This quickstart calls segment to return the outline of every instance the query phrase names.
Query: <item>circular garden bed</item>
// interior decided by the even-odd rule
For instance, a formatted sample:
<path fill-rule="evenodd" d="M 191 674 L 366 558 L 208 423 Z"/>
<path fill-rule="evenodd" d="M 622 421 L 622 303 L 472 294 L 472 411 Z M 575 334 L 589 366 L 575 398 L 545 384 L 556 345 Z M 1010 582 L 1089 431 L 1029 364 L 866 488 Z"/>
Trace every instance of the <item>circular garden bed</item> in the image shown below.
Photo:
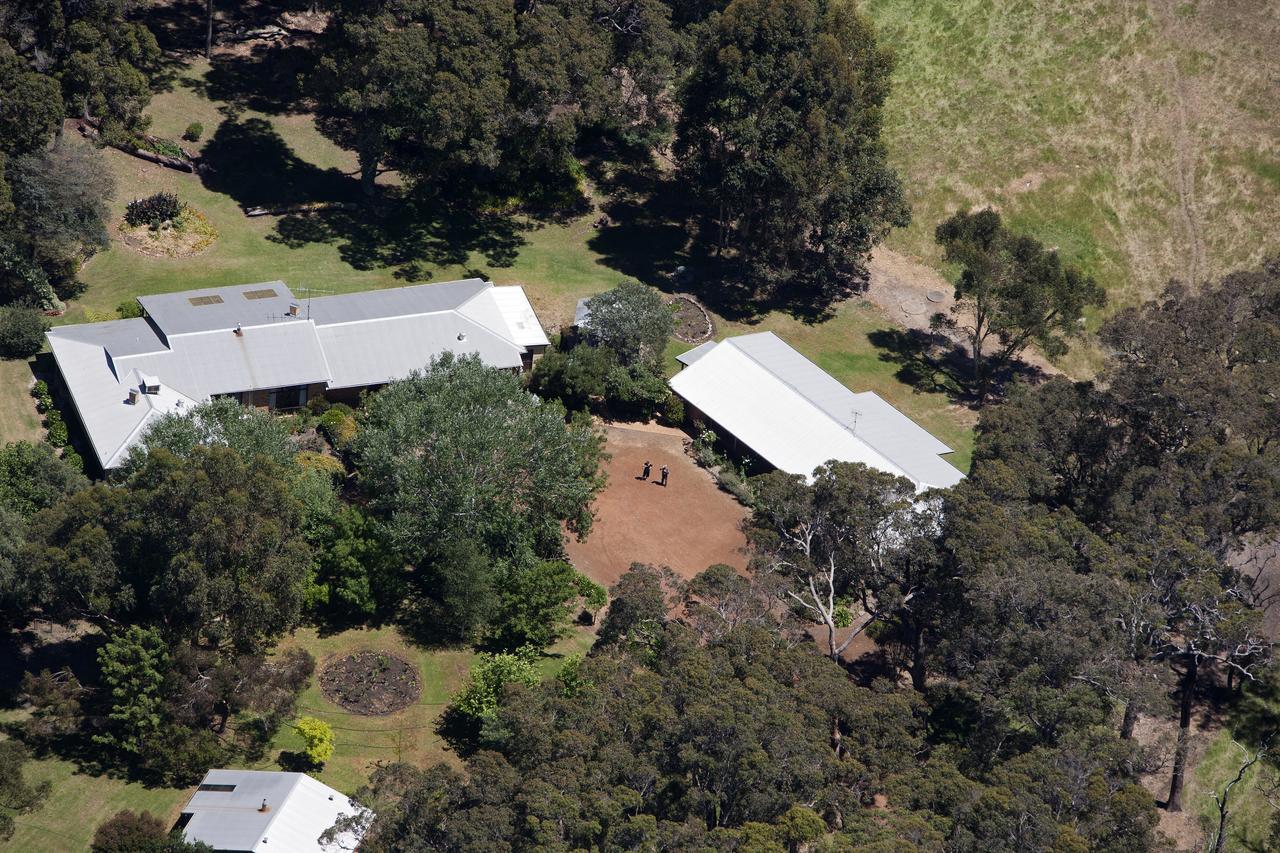
<path fill-rule="evenodd" d="M 151 257 L 183 258 L 198 255 L 210 247 L 217 240 L 218 232 L 202 212 L 184 204 L 179 214 L 173 219 L 158 225 L 143 224 L 131 227 L 127 222 L 121 222 L 118 230 L 122 242 L 132 250 Z"/>
<path fill-rule="evenodd" d="M 673 310 L 673 317 L 675 325 L 674 336 L 685 343 L 696 344 L 710 339 L 714 333 L 714 328 L 709 314 L 694 298 L 683 294 L 677 294 L 669 299 L 667 303 Z"/>
<path fill-rule="evenodd" d="M 390 714 L 414 704 L 421 695 L 421 679 L 416 669 L 408 662 L 393 654 L 376 651 L 362 651 L 331 660 L 323 668 L 319 677 L 321 690 L 326 698 L 351 712 L 373 716 Z"/>

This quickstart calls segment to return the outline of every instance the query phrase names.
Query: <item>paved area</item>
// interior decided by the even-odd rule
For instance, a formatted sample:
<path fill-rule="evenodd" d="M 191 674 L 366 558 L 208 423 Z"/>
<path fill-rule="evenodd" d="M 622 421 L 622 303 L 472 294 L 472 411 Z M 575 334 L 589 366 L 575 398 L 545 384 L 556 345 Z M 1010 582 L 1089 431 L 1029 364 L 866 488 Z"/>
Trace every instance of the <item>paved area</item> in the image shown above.
<path fill-rule="evenodd" d="M 683 451 L 687 436 L 681 431 L 650 425 L 608 425 L 606 449 L 613 457 L 605 466 L 610 481 L 594 506 L 596 518 L 587 542 L 568 541 L 566 549 L 575 566 L 598 583 L 611 587 L 633 562 L 667 565 L 684 578 L 690 578 L 713 563 L 726 563 L 742 570 L 746 566 L 745 538 L 739 527 L 748 510 L 715 484 L 714 479 Z M 667 488 L 656 484 L 663 464 L 671 469 Z M 637 479 L 647 458 L 652 464 L 652 477 L 647 481 Z"/>

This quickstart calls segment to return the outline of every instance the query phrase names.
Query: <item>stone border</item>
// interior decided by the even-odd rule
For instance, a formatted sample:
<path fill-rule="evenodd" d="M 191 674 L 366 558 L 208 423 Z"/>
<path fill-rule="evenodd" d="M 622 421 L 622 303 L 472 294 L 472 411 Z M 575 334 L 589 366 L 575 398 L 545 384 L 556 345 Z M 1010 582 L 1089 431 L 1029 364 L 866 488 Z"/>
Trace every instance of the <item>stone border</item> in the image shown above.
<path fill-rule="evenodd" d="M 708 310 L 691 294 L 678 292 L 672 294 L 665 300 L 665 304 L 670 305 L 683 301 L 693 306 L 702 314 L 705 325 L 705 331 L 702 335 L 694 337 L 681 336 L 677 330 L 675 337 L 680 341 L 690 344 L 699 344 L 713 338 L 715 333 L 714 323 Z"/>

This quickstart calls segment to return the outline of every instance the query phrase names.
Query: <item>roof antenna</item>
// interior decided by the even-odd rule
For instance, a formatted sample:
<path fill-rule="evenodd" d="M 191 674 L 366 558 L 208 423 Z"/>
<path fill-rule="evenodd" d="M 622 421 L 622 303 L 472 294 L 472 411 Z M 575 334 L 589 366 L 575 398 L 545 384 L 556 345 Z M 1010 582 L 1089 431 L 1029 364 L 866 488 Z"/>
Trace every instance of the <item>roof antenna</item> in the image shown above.
<path fill-rule="evenodd" d="M 852 423 L 849 430 L 855 435 L 857 434 L 857 426 L 861 413 L 858 409 L 851 410 L 852 416 Z"/>

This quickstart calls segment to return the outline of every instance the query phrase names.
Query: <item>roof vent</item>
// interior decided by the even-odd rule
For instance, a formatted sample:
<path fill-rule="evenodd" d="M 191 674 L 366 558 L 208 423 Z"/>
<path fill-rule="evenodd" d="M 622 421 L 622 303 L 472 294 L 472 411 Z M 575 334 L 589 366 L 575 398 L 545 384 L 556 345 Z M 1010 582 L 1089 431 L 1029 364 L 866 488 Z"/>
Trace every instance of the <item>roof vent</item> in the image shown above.
<path fill-rule="evenodd" d="M 288 308 L 288 315 L 297 317 L 300 309 L 300 305 L 296 302 L 292 302 Z"/>
<path fill-rule="evenodd" d="M 465 332 L 460 331 L 457 336 L 457 340 L 461 342 L 466 340 L 467 337 Z"/>
<path fill-rule="evenodd" d="M 233 331 L 236 336 L 243 336 L 243 331 L 242 326 L 238 323 Z"/>
<path fill-rule="evenodd" d="M 139 387 L 143 393 L 151 395 L 156 395 L 160 393 L 160 382 L 158 378 L 145 374 L 141 374 Z"/>
<path fill-rule="evenodd" d="M 264 798 L 261 805 L 258 810 L 260 812 L 267 812 L 271 810 L 266 799 Z"/>
<path fill-rule="evenodd" d="M 128 398 L 127 403 L 131 405 L 136 405 L 138 401 L 140 392 L 139 389 L 134 388 L 130 388 L 128 392 Z"/>

